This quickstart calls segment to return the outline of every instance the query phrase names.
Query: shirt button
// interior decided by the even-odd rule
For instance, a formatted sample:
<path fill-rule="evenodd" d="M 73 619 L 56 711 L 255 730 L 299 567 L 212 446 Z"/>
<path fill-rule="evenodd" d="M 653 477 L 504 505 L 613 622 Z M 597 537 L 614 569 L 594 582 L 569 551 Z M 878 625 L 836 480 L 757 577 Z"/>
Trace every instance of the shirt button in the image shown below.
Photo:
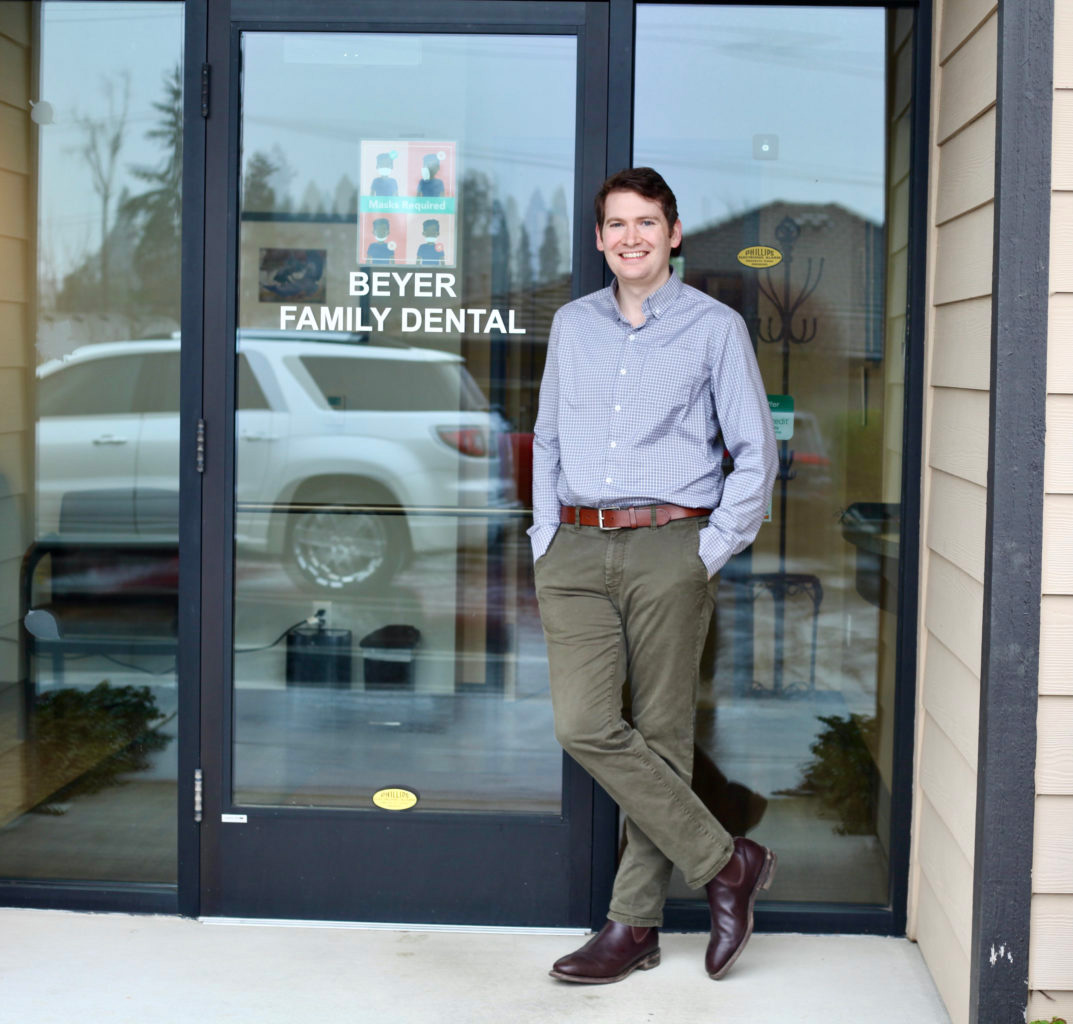
<path fill-rule="evenodd" d="M 628 336 L 628 340 L 630 341 L 634 341 L 636 337 L 634 334 L 632 334 Z"/>
<path fill-rule="evenodd" d="M 621 411 L 621 406 L 619 405 L 615 405 L 614 408 L 615 411 Z"/>
<path fill-rule="evenodd" d="M 617 446 L 617 442 L 613 441 L 609 443 L 611 448 L 616 448 Z"/>
<path fill-rule="evenodd" d="M 625 375 L 628 371 L 624 368 L 620 368 L 620 375 Z"/>
<path fill-rule="evenodd" d="M 612 479 L 611 477 L 607 477 L 606 479 L 605 477 L 605 483 L 609 483 L 608 484 L 612 483 Z"/>

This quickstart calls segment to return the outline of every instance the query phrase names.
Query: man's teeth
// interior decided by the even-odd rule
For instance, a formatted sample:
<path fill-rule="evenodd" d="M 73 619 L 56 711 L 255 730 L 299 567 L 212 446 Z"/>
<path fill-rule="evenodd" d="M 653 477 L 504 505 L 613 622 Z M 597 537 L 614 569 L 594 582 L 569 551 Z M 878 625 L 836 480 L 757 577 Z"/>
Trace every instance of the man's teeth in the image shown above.
<path fill-rule="evenodd" d="M 622 256 L 623 259 L 637 259 L 642 258 L 647 254 L 643 252 L 637 253 L 623 253 Z"/>

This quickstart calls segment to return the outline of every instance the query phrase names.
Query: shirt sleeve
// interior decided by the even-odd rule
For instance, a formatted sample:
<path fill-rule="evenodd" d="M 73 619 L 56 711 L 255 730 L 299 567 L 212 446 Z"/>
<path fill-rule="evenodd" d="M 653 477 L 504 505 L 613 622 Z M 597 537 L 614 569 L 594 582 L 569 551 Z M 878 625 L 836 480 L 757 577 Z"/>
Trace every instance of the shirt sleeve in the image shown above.
<path fill-rule="evenodd" d="M 724 443 L 734 459 L 734 469 L 726 478 L 719 507 L 713 511 L 707 527 L 701 532 L 699 553 L 711 576 L 719 572 L 729 559 L 753 542 L 765 515 L 778 467 L 778 454 L 767 396 L 746 326 L 739 314 L 733 312 L 724 341 L 715 348 L 712 371 L 712 393 Z"/>
<path fill-rule="evenodd" d="M 534 430 L 533 455 L 533 524 L 527 531 L 531 540 L 534 561 L 546 552 L 559 526 L 559 502 L 557 494 L 560 471 L 560 451 L 558 433 L 558 349 L 560 330 L 560 318 L 558 312 L 552 323 L 544 372 L 540 388 L 538 414 Z"/>

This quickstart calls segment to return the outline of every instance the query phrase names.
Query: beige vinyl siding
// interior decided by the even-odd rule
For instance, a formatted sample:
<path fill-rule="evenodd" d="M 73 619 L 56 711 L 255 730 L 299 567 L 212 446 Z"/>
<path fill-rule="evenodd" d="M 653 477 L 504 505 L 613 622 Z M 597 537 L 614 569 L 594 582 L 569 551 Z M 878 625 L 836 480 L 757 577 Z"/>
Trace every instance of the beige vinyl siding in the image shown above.
<path fill-rule="evenodd" d="M 918 942 L 954 1024 L 968 1021 L 983 589 L 989 411 L 996 73 L 997 67 L 997 7 L 987 0 L 936 0 L 934 27 L 929 199 L 929 237 L 922 515 L 921 593 L 915 781 L 908 931 Z"/>
<path fill-rule="evenodd" d="M 886 303 L 885 352 L 904 354 L 906 323 L 909 206 L 911 160 L 912 96 L 913 12 L 904 8 L 895 15 L 893 29 L 893 50 L 890 59 L 894 69 L 889 112 L 888 189 L 888 208 L 886 222 L 890 227 L 887 240 L 887 261 L 888 273 Z M 904 358 L 884 358 L 884 399 L 883 502 L 896 502 L 900 499 L 902 467 L 902 418 L 904 414 Z M 887 765 L 889 758 L 880 757 L 881 764 Z"/>
<path fill-rule="evenodd" d="M 1039 688 L 1032 910 L 1029 968 L 1029 1019 L 1073 1018 L 1073 370 L 1073 3 L 1055 3 L 1054 90 L 1052 125 L 1052 183 L 1047 422 Z"/>
<path fill-rule="evenodd" d="M 918 865 L 916 932 L 919 945 L 953 1022 L 965 1022 L 968 1018 L 969 990 L 969 958 L 945 908 L 949 901 L 933 889 L 927 873 Z M 922 820 L 919 805 L 915 811 L 918 823 Z M 943 859 L 948 859 L 948 855 L 942 852 Z M 934 843 L 937 849 L 941 848 L 939 843 Z"/>
<path fill-rule="evenodd" d="M 25 801 L 20 722 L 22 715 L 21 669 L 17 643 L 19 624 L 19 582 L 22 556 L 30 541 L 27 495 L 30 484 L 30 455 L 33 437 L 25 406 L 32 296 L 32 191 L 29 105 L 30 91 L 30 3 L 6 3 L 0 6 L 0 394 L 5 396 L 0 408 L 0 635 L 5 641 L 0 643 L 0 826 L 22 810 Z"/>
<path fill-rule="evenodd" d="M 950 388 L 961 387 L 987 391 L 989 387 L 990 365 L 991 309 L 990 296 L 937 306 L 933 311 L 933 331 L 936 337 L 943 337 L 943 345 L 931 352 L 931 382 L 935 387 Z M 994 120 L 982 121 L 978 123 L 988 123 L 994 131 Z"/>
<path fill-rule="evenodd" d="M 1041 610 L 1039 687 L 1041 694 L 1056 694 L 1073 696 L 1073 602 L 1073 596 L 1044 595 Z"/>

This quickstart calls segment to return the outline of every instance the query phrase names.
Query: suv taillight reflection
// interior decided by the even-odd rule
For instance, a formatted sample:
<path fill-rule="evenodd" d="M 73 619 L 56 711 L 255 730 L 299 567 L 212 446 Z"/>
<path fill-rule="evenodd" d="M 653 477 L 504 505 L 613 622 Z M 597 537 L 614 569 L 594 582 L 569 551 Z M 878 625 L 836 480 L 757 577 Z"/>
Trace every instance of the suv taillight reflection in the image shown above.
<path fill-rule="evenodd" d="M 442 426 L 437 428 L 437 435 L 448 445 L 464 455 L 475 457 L 488 457 L 491 453 L 491 449 L 488 432 L 485 428 L 477 427 L 454 427 Z"/>

